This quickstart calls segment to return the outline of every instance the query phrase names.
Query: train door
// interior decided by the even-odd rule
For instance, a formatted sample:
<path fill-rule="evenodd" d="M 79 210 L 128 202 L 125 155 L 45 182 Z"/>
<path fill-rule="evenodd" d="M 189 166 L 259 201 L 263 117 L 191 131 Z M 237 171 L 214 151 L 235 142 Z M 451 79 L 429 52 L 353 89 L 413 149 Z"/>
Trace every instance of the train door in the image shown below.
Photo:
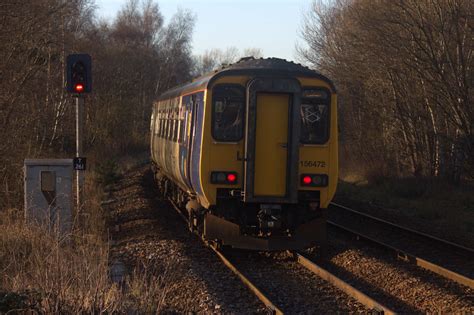
<path fill-rule="evenodd" d="M 191 124 L 189 133 L 188 160 L 188 174 L 189 182 L 193 190 L 201 196 L 203 192 L 201 184 L 200 163 L 202 140 L 204 112 L 204 92 L 197 92 L 191 96 L 191 103 L 192 113 L 190 119 Z"/>
<path fill-rule="evenodd" d="M 293 79 L 256 78 L 247 85 L 247 107 L 245 149 L 245 161 L 244 198 L 245 202 L 296 203 L 297 199 L 299 137 L 300 129 L 299 108 L 301 96 L 301 88 L 299 82 Z"/>
<path fill-rule="evenodd" d="M 288 150 L 287 146 L 288 142 L 288 110 L 290 106 L 290 94 L 278 93 L 257 93 L 256 110 L 255 150 L 254 193 L 257 196 L 263 196 L 284 197 L 286 193 L 287 164 L 288 160 L 287 154 Z"/>
<path fill-rule="evenodd" d="M 194 133 L 194 129 L 196 117 L 196 95 L 188 95 L 183 97 L 182 98 L 182 106 L 181 110 L 182 112 L 180 115 L 182 120 L 181 124 L 180 135 L 178 140 L 180 147 L 180 169 L 182 178 L 185 183 L 190 190 L 191 186 L 190 176 L 191 172 L 191 166 L 192 152 Z"/>

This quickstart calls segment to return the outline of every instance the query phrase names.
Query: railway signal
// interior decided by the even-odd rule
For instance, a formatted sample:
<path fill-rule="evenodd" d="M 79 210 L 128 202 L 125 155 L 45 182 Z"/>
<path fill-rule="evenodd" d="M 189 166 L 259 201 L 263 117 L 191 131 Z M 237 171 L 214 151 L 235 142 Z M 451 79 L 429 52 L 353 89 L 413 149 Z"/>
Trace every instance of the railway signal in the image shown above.
<path fill-rule="evenodd" d="M 67 71 L 66 75 L 67 79 L 66 87 L 67 91 L 71 93 L 75 93 L 79 95 L 83 93 L 90 93 L 92 89 L 91 57 L 87 54 L 72 54 L 67 56 Z"/>
<path fill-rule="evenodd" d="M 74 160 L 74 168 L 76 171 L 76 197 L 77 213 L 79 213 L 81 208 L 81 196 L 83 191 L 84 177 L 84 172 L 86 168 L 86 159 L 83 155 L 82 148 L 83 122 L 84 113 L 85 93 L 90 93 L 92 89 L 91 55 L 87 54 L 72 54 L 67 56 L 66 77 L 66 90 L 76 98 L 76 156 Z"/>

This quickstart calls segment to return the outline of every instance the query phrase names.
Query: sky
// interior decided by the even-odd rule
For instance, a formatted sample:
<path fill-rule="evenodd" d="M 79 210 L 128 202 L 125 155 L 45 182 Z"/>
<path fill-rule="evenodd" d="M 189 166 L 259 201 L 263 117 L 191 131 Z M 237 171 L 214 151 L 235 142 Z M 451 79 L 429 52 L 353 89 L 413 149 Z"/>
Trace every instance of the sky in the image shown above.
<path fill-rule="evenodd" d="M 193 35 L 193 54 L 198 55 L 205 51 L 215 48 L 225 49 L 232 46 L 237 47 L 241 52 L 247 48 L 261 48 L 264 57 L 276 57 L 296 61 L 296 54 L 295 47 L 297 42 L 303 44 L 299 34 L 302 27 L 302 18 L 305 11 L 309 10 L 312 0 L 154 0 L 158 3 L 166 24 L 179 8 L 191 10 L 197 17 Z M 127 0 L 96 0 L 98 17 L 112 20 Z"/>

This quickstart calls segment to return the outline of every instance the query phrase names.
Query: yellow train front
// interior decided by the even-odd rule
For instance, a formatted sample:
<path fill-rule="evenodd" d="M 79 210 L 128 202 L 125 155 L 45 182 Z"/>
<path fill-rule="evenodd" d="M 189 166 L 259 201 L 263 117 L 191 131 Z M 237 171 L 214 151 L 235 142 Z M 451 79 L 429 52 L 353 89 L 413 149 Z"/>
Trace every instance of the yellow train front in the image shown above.
<path fill-rule="evenodd" d="M 207 240 L 237 248 L 260 250 L 300 249 L 324 244 L 326 237 L 326 210 L 335 192 L 338 177 L 337 108 L 336 90 L 330 80 L 318 73 L 300 65 L 274 58 L 266 59 L 245 58 L 235 64 L 197 79 L 190 83 L 164 93 L 154 105 L 151 122 L 151 150 L 153 165 L 157 180 L 164 194 L 186 211 L 191 229 L 199 232 Z"/>

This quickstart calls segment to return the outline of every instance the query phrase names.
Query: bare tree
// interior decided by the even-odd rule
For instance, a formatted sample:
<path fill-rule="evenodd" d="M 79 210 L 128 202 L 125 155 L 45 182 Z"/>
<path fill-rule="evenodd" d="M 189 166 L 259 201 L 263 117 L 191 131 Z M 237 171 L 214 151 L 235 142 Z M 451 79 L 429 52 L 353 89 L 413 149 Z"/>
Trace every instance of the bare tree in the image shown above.
<path fill-rule="evenodd" d="M 263 56 L 262 50 L 258 48 L 246 48 L 241 53 L 237 47 L 231 46 L 224 50 L 218 49 L 213 49 L 205 51 L 202 55 L 197 56 L 194 58 L 195 68 L 193 74 L 195 76 L 199 76 L 206 73 L 236 62 L 241 58 L 245 57 L 249 57 L 260 58 Z"/>
<path fill-rule="evenodd" d="M 7 0 L 0 5 L 0 81 L 2 88 L 0 95 L 0 120 L 2 124 L 0 148 L 0 207 L 18 206 L 21 202 L 22 180 L 21 171 L 24 158 L 72 156 L 74 149 L 74 115 L 72 98 L 64 92 L 66 55 L 76 52 L 88 52 L 93 58 L 93 92 L 87 98 L 87 119 L 85 149 L 87 154 L 111 156 L 132 150 L 144 150 L 147 145 L 149 118 L 152 101 L 164 90 L 190 79 L 193 62 L 191 55 L 191 39 L 195 16 L 187 11 L 179 11 L 166 26 L 158 5 L 150 0 L 142 2 L 131 0 L 126 3 L 112 23 L 95 20 L 94 7 L 92 0 L 40 0 L 31 2 Z"/>
<path fill-rule="evenodd" d="M 474 6 L 472 1 L 461 0 L 407 1 L 374 1 L 362 0 L 344 1 L 340 0 L 328 5 L 313 1 L 312 9 L 305 17 L 301 35 L 306 43 L 306 47 L 297 47 L 300 58 L 335 79 L 340 91 L 343 137 L 346 149 L 360 161 L 371 161 L 369 168 L 372 172 L 390 175 L 442 176 L 458 182 L 461 177 L 473 177 L 473 147 L 472 72 L 473 28 L 468 18 L 473 16 Z"/>

